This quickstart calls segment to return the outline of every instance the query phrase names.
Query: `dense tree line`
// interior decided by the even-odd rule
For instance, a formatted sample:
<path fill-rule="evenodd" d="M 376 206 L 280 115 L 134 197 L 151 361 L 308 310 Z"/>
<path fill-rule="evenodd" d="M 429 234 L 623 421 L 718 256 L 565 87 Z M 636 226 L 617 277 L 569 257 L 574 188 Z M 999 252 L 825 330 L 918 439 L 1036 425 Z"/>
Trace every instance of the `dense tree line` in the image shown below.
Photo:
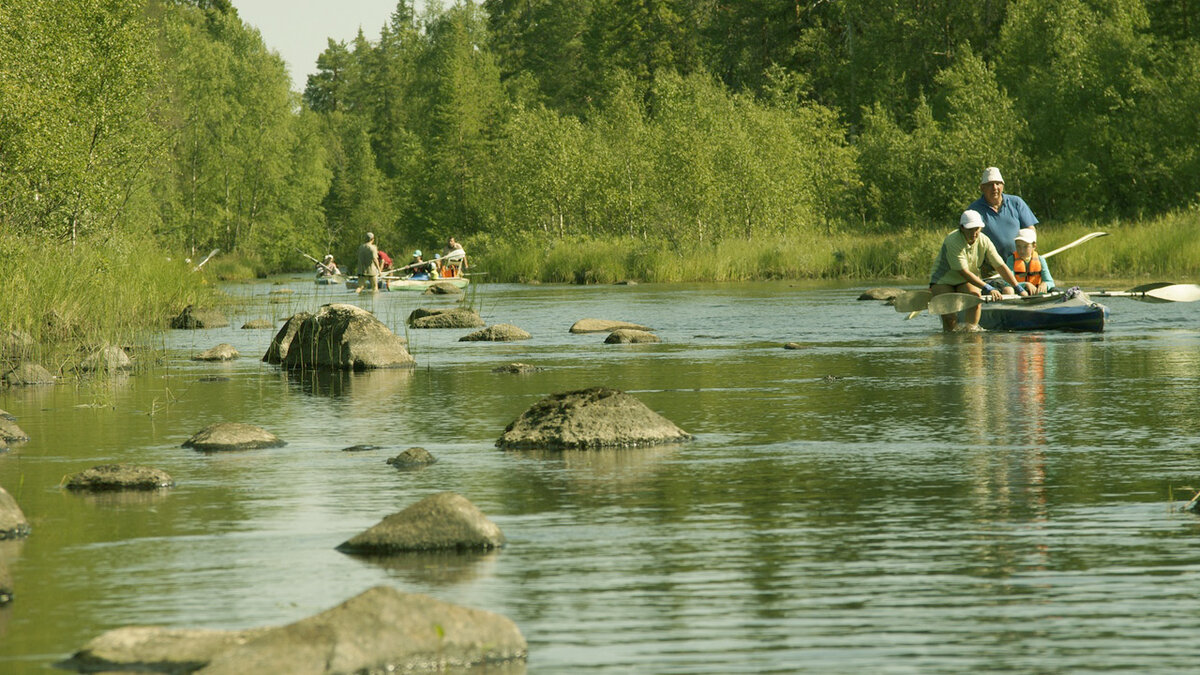
<path fill-rule="evenodd" d="M 1200 194 L 1200 0 L 462 0 L 416 14 L 409 0 L 401 0 L 377 37 L 363 34 L 347 43 L 330 40 L 302 94 L 291 92 L 285 66 L 227 0 L 8 0 L 0 5 L 0 226 L 31 235 L 67 238 L 116 231 L 144 233 L 173 248 L 250 251 L 274 268 L 295 260 L 294 249 L 348 251 L 368 228 L 393 245 L 432 245 L 447 234 L 486 237 L 631 236 L 666 245 L 768 237 L 800 231 L 895 231 L 914 226 L 944 228 L 974 195 L 980 168 L 995 164 L 1042 218 L 1137 218 L 1192 205 Z"/>

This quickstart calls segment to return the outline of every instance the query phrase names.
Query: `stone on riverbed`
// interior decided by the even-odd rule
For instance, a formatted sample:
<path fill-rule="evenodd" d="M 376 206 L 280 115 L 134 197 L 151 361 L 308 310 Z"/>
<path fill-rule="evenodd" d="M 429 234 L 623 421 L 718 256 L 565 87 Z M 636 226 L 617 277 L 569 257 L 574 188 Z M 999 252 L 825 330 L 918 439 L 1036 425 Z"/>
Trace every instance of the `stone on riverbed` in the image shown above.
<path fill-rule="evenodd" d="M 281 447 L 287 444 L 273 434 L 257 426 L 241 423 L 222 422 L 210 425 L 198 432 L 183 443 L 182 447 L 187 447 L 202 451 L 223 451 Z"/>
<path fill-rule="evenodd" d="M 265 362 L 274 363 L 293 370 L 315 369 L 344 370 L 361 370 L 414 367 L 415 361 L 406 348 L 406 341 L 395 334 L 371 313 L 354 305 L 334 303 L 322 306 L 316 314 L 302 312 L 291 316 L 276 335 L 263 358 Z"/>
<path fill-rule="evenodd" d="M 414 468 L 435 464 L 437 460 L 425 448 L 419 447 L 411 447 L 395 457 L 389 458 L 386 463 L 399 469 Z"/>
<path fill-rule="evenodd" d="M 96 350 L 81 362 L 79 369 L 84 371 L 101 372 L 111 372 L 127 371 L 132 369 L 132 361 L 123 348 L 109 345 Z"/>
<path fill-rule="evenodd" d="M 96 466 L 73 475 L 69 479 L 66 486 L 69 490 L 80 491 L 145 490 L 152 490 L 172 487 L 175 481 L 164 471 L 150 467 L 125 464 L 109 464 Z"/>
<path fill-rule="evenodd" d="M 376 586 L 330 609 L 288 625 L 240 631 L 193 630 L 152 627 L 121 628 L 99 635 L 59 666 L 81 672 L 112 671 L 195 672 L 199 675 L 259 673 L 298 673 L 313 674 L 411 672 L 434 672 L 523 661 L 527 655 L 527 644 L 514 622 L 502 615 L 447 603 L 428 596 L 404 593 L 389 586 Z"/>
<path fill-rule="evenodd" d="M 471 309 L 460 307 L 445 309 L 437 309 L 419 308 L 410 313 L 407 322 L 410 327 L 416 329 L 449 328 L 472 328 L 483 327 L 485 323 L 476 311 Z"/>
<path fill-rule="evenodd" d="M 38 364 L 30 362 L 24 362 L 5 373 L 3 378 L 4 382 L 10 386 L 25 386 L 55 384 L 55 378 L 47 369 Z"/>
<path fill-rule="evenodd" d="M 175 329 L 205 329 L 225 327 L 229 326 L 229 321 L 220 311 L 209 308 L 198 308 L 193 305 L 189 305 L 177 316 L 171 322 L 171 327 Z"/>
<path fill-rule="evenodd" d="M 11 442 L 23 442 L 29 440 L 29 436 L 15 423 L 14 418 L 7 418 L 0 415 L 0 440 Z"/>
<path fill-rule="evenodd" d="M 0 540 L 21 538 L 27 536 L 30 532 L 30 526 L 25 516 L 16 501 L 4 488 L 0 487 Z"/>
<path fill-rule="evenodd" d="M 692 436 L 650 409 L 637 399 L 621 391 L 605 388 L 592 388 L 555 394 L 536 403 L 506 428 L 495 445 L 503 449 L 595 449 L 609 447 L 633 447 L 690 440 Z"/>
<path fill-rule="evenodd" d="M 240 355 L 234 346 L 228 343 L 221 343 L 193 357 L 193 360 L 200 361 L 228 361 L 237 359 Z"/>
<path fill-rule="evenodd" d="M 459 341 L 492 341 L 496 342 L 511 341 L 530 339 L 532 336 L 524 330 L 516 326 L 509 324 L 496 324 L 481 330 L 476 331 L 459 339 Z"/>
<path fill-rule="evenodd" d="M 618 329 L 628 329 L 648 331 L 651 329 L 638 324 L 622 321 L 589 318 L 585 318 L 578 321 L 570 327 L 569 332 L 578 334 L 583 333 L 611 332 Z"/>
<path fill-rule="evenodd" d="M 856 299 L 860 301 L 874 300 L 879 301 L 884 301 L 890 303 L 894 302 L 895 298 L 902 294 L 905 290 L 895 287 L 876 287 L 865 291 Z"/>
<path fill-rule="evenodd" d="M 495 373 L 522 374 L 538 372 L 544 369 L 534 365 L 519 362 L 515 362 L 491 369 Z"/>
<path fill-rule="evenodd" d="M 428 287 L 423 293 L 423 295 L 463 295 L 465 291 L 449 282 L 438 282 Z"/>
<path fill-rule="evenodd" d="M 643 344 L 660 343 L 661 339 L 652 332 L 642 330 L 622 328 L 613 331 L 604 339 L 605 344 Z"/>
<path fill-rule="evenodd" d="M 447 550 L 486 550 L 505 546 L 506 540 L 499 527 L 492 522 L 469 500 L 453 492 L 443 492 L 426 498 L 397 513 L 388 516 L 374 526 L 339 545 L 336 549 L 344 553 L 371 555 L 382 555 L 418 551 Z"/>
<path fill-rule="evenodd" d="M 241 328 L 244 330 L 274 329 L 274 323 L 267 319 L 258 318 L 250 320 L 244 323 Z"/>

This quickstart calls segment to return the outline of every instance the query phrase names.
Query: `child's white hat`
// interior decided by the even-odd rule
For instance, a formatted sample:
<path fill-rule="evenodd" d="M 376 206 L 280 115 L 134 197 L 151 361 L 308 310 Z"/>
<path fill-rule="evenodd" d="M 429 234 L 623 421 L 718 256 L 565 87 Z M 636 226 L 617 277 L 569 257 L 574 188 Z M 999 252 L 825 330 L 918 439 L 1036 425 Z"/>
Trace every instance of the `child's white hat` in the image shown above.
<path fill-rule="evenodd" d="M 1035 228 L 1024 228 L 1019 230 L 1019 233 L 1015 241 L 1023 241 L 1031 244 L 1036 243 L 1037 237 Z"/>

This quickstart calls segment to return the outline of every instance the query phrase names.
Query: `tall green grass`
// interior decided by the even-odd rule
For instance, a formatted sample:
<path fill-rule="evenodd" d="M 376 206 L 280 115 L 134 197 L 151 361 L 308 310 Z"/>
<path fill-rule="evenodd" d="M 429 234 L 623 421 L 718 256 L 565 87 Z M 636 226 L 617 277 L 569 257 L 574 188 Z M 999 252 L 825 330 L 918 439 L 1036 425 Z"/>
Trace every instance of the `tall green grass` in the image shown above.
<path fill-rule="evenodd" d="M 468 241 L 474 269 L 488 272 L 488 282 L 612 283 L 625 280 L 653 282 L 738 281 L 781 279 L 891 279 L 923 282 L 947 231 L 909 230 L 890 234 L 845 232 L 792 234 L 754 240 L 732 238 L 713 243 L 672 247 L 665 243 L 633 237 L 583 238 L 493 237 L 478 235 Z M 1047 252 L 1097 230 L 1110 234 L 1056 255 L 1049 263 L 1056 280 L 1120 278 L 1152 278 L 1172 281 L 1195 280 L 1200 274 L 1200 210 L 1192 209 L 1134 223 L 1043 223 L 1039 228 L 1039 251 Z"/>
<path fill-rule="evenodd" d="M 0 235 L 0 259 L 5 267 L 0 277 L 0 365 L 31 357 L 53 371 L 68 372 L 94 348 L 106 345 L 133 347 L 148 345 L 153 332 L 166 326 L 169 318 L 190 304 L 213 303 L 217 294 L 204 275 L 192 272 L 193 265 L 180 258 L 172 259 L 146 240 L 130 236 L 80 241 L 74 248 L 54 242 L 22 238 L 6 233 Z M 12 337 L 14 331 L 32 339 L 33 349 L 19 347 Z"/>

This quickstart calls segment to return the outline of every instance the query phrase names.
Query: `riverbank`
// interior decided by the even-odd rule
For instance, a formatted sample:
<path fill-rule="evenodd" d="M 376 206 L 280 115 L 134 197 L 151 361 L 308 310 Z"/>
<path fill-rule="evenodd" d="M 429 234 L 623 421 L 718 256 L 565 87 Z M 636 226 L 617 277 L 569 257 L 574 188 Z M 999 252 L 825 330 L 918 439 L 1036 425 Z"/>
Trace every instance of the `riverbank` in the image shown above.
<path fill-rule="evenodd" d="M 719 243 L 672 248 L 631 237 L 598 239 L 555 239 L 476 237 L 467 242 L 477 270 L 488 272 L 488 282 L 607 283 L 629 280 L 653 282 L 744 281 L 782 279 L 924 279 L 947 230 L 912 230 L 893 234 L 817 233 L 768 241 L 725 240 Z M 1200 211 L 1190 210 L 1140 222 L 1108 222 L 1044 223 L 1040 228 L 1039 251 L 1047 252 L 1097 230 L 1110 233 L 1053 258 L 1055 278 L 1158 278 L 1183 281 L 1200 277 L 1200 238 L 1195 237 Z"/>
<path fill-rule="evenodd" d="M 153 243 L 126 235 L 82 239 L 73 247 L 0 233 L 0 260 L 9 261 L 0 277 L 0 365 L 30 358 L 56 372 L 69 372 L 93 348 L 105 345 L 128 347 L 148 346 L 152 335 L 167 325 L 168 319 L 190 304 L 212 303 L 218 295 L 203 275 L 193 272 L 194 263 L 161 251 Z"/>

